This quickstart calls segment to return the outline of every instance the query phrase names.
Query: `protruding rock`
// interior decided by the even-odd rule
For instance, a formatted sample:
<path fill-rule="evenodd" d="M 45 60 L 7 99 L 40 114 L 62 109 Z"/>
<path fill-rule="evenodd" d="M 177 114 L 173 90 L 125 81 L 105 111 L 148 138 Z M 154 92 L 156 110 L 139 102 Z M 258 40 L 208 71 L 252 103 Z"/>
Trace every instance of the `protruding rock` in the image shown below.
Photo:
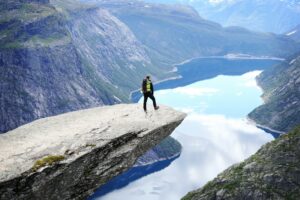
<path fill-rule="evenodd" d="M 74 112 L 38 120 L 9 132 L 0 136 L 0 199 L 84 199 L 95 189 L 109 180 L 132 166 L 136 159 L 171 133 L 185 118 L 185 114 L 164 106 L 158 111 L 150 111 L 146 116 L 139 104 L 124 104 L 114 106 L 102 107 Z"/>

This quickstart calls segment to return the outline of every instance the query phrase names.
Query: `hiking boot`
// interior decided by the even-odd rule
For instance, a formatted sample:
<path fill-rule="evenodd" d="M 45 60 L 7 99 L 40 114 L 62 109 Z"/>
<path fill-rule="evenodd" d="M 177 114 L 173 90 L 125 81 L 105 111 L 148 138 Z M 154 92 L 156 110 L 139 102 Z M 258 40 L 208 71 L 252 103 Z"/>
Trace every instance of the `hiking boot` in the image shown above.
<path fill-rule="evenodd" d="M 157 106 L 153 109 L 158 110 L 159 108 L 159 106 Z"/>

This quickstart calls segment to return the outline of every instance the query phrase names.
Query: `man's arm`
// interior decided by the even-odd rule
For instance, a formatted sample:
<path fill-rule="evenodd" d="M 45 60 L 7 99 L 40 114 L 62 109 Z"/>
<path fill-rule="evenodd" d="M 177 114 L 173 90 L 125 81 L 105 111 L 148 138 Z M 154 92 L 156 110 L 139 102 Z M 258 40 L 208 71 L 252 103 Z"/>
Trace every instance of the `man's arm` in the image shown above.
<path fill-rule="evenodd" d="M 141 88 L 142 92 L 145 93 L 146 91 L 146 84 L 145 80 L 143 80 Z"/>
<path fill-rule="evenodd" d="M 149 86 L 151 86 L 151 90 L 152 94 L 154 94 L 154 90 L 152 82 L 151 81 L 151 85 Z"/>

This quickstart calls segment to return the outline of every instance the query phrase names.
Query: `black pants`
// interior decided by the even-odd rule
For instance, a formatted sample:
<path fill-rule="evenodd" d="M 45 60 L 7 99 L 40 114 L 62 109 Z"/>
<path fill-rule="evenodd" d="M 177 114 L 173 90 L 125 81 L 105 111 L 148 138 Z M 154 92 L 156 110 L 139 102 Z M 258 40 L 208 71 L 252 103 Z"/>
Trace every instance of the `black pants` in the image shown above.
<path fill-rule="evenodd" d="M 154 97 L 152 92 L 148 92 L 144 93 L 144 106 L 143 104 L 144 111 L 147 111 L 147 101 L 148 97 L 153 101 L 153 105 L 155 109 L 156 107 L 156 102 L 155 97 Z"/>

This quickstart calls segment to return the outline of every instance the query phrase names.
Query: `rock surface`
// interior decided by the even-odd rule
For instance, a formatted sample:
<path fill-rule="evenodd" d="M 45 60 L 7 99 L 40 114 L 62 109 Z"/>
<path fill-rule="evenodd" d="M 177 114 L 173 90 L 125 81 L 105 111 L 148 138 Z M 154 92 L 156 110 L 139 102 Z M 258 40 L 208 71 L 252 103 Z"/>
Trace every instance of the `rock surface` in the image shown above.
<path fill-rule="evenodd" d="M 264 104 L 260 106 L 250 113 L 249 116 L 252 119 L 258 124 L 278 131 L 287 132 L 291 130 L 300 124 L 300 55 L 295 56 L 283 63 L 263 72 L 257 79 L 259 84 L 264 91 L 263 97 L 264 101 Z"/>
<path fill-rule="evenodd" d="M 300 142 L 300 126 L 287 134 L 283 135 L 278 139 L 267 144 L 261 148 L 258 152 L 242 163 L 235 165 L 223 172 L 216 178 L 212 181 L 208 183 L 201 189 L 189 193 L 181 200 L 210 200 L 214 199 L 221 200 L 242 200 L 266 200 L 270 199 L 283 200 L 292 199 L 294 200 L 299 199 L 300 193 L 300 152 L 299 148 Z"/>
<path fill-rule="evenodd" d="M 107 11 L 99 8 L 82 4 L 76 1 L 54 0 L 49 3 L 38 3 L 44 0 L 0 1 L 0 80 L 0 105 L 0 134 L 34 120 L 76 110 L 94 107 L 102 105 L 109 105 L 122 102 L 129 102 L 128 96 L 130 91 L 140 87 L 140 82 L 145 74 L 154 74 L 153 68 L 143 46 L 135 37 L 127 26 Z M 164 74 L 162 68 L 159 73 Z"/>
<path fill-rule="evenodd" d="M 139 104 L 123 104 L 114 106 L 97 108 L 68 113 L 52 117 L 41 119 L 20 127 L 5 134 L 0 135 L 0 160 L 1 164 L 0 169 L 0 199 L 84 199 L 96 189 L 113 177 L 119 174 L 132 166 L 135 162 L 137 158 L 170 134 L 182 121 L 185 117 L 185 114 L 164 106 L 157 111 L 151 111 L 146 115 Z M 59 157 L 60 159 L 44 166 L 36 164 L 54 157 Z"/>
<path fill-rule="evenodd" d="M 138 158 L 138 159 L 134 165 L 135 166 L 145 166 L 153 164 L 153 163 L 165 160 L 169 160 L 179 156 L 181 153 L 182 147 L 180 143 L 175 139 L 170 136 L 161 141 L 160 143 L 145 153 L 145 154 Z"/>
<path fill-rule="evenodd" d="M 0 0 L 0 105 L 0 134 L 34 120 L 76 110 L 124 102 L 129 102 L 129 93 L 139 88 L 143 77 L 147 74 L 151 74 L 154 81 L 178 76 L 172 70 L 172 64 L 194 57 L 209 55 L 222 55 L 230 53 L 244 53 L 256 55 L 287 56 L 292 52 L 300 50 L 299 45 L 293 40 L 286 37 L 269 34 L 256 33 L 242 29 L 223 28 L 219 25 L 201 18 L 194 9 L 184 6 L 154 5 L 138 1 L 133 4 L 128 0 L 121 0 L 98 1 L 94 4 L 73 0 Z"/>

